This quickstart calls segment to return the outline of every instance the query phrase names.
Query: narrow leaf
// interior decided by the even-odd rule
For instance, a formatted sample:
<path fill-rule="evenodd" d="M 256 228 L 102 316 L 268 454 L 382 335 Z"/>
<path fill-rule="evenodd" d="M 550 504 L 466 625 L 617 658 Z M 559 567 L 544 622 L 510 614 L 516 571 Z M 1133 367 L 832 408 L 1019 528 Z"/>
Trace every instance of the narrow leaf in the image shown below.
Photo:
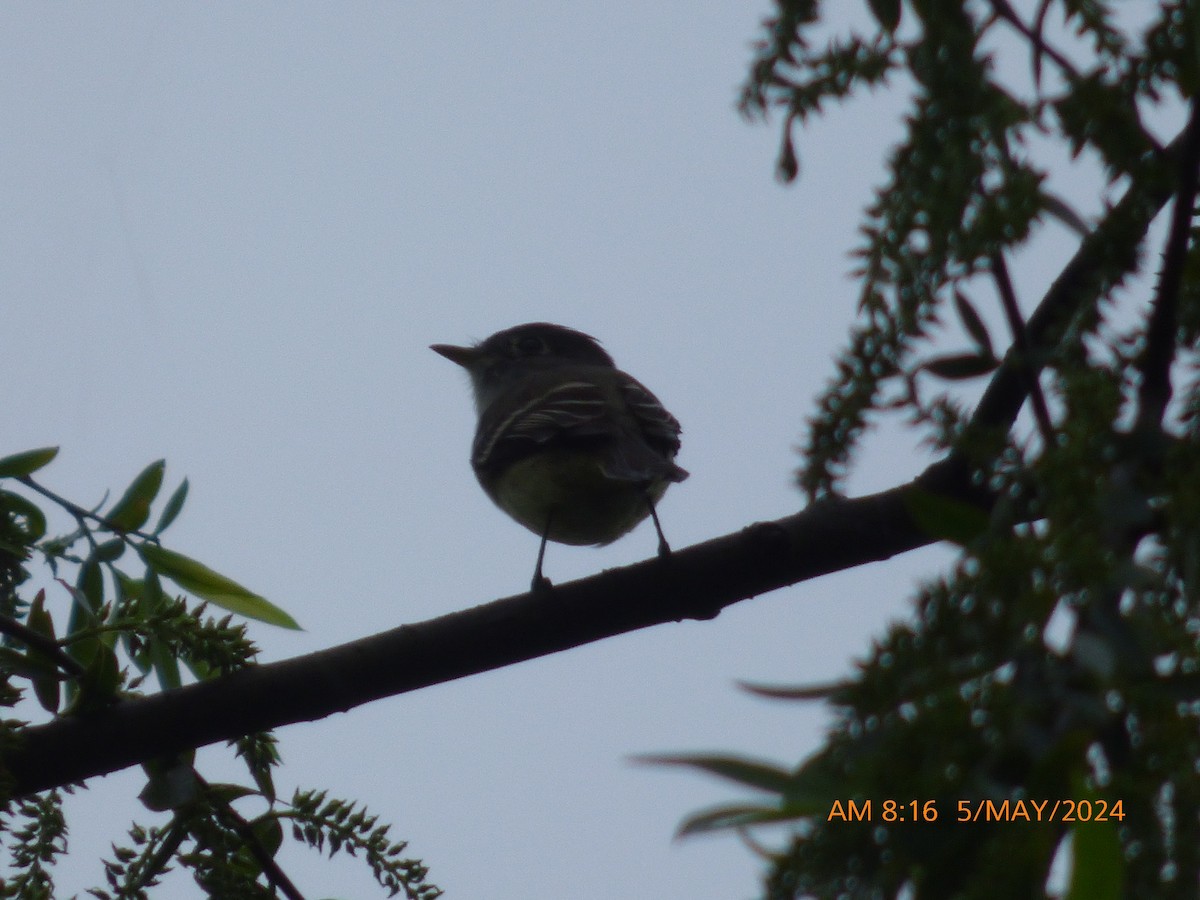
<path fill-rule="evenodd" d="M 281 823 L 276 815 L 267 813 L 250 823 L 252 833 L 268 856 L 274 857 L 282 844 L 283 836 L 283 831 Z"/>
<path fill-rule="evenodd" d="M 1067 894 L 1067 900 L 1116 900 L 1125 895 L 1123 885 L 1125 869 L 1124 854 L 1118 834 L 1117 823 L 1110 819 L 1106 821 L 1077 821 L 1072 830 L 1073 863 L 1070 888 Z"/>
<path fill-rule="evenodd" d="M 189 481 L 185 478 L 169 498 L 153 531 L 155 535 L 160 534 L 175 520 L 182 509 L 189 490 Z"/>
<path fill-rule="evenodd" d="M 745 682 L 739 682 L 738 687 L 746 692 L 759 696 L 772 699 L 810 701 L 817 700 L 826 700 L 848 686 L 848 682 L 832 682 L 824 684 L 789 686 L 779 686 L 761 685 Z"/>
<path fill-rule="evenodd" d="M 159 574 L 173 581 L 183 589 L 229 611 L 270 624 L 298 630 L 299 626 L 291 616 L 265 599 L 194 559 L 151 543 L 142 543 L 137 548 L 146 564 Z"/>
<path fill-rule="evenodd" d="M 699 755 L 660 756 L 651 755 L 635 757 L 636 761 L 656 765 L 680 766 L 699 770 L 731 780 L 748 787 L 782 795 L 788 792 L 793 783 L 794 773 L 769 763 L 758 762 L 739 757 Z"/>
<path fill-rule="evenodd" d="M 776 164 L 776 178 L 784 184 L 790 184 L 795 180 L 799 172 L 799 164 L 791 132 L 791 120 L 784 125 L 782 140 L 779 154 Z"/>
<path fill-rule="evenodd" d="M 149 465 L 138 475 L 105 517 L 118 531 L 129 531 L 138 529 L 145 523 L 149 515 L 151 505 L 161 487 L 165 468 L 165 461 L 161 459 Z"/>
<path fill-rule="evenodd" d="M 977 345 L 981 355 L 990 359 L 994 357 L 994 351 L 989 332 L 981 318 L 966 296 L 957 290 L 953 292 L 956 309 L 965 329 Z"/>
<path fill-rule="evenodd" d="M 30 676 L 35 694 L 41 706 L 50 713 L 57 713 L 60 702 L 60 687 L 61 675 L 53 659 L 45 659 L 49 670 Z M 27 616 L 27 624 L 31 630 L 51 641 L 56 641 L 55 629 L 51 615 L 44 607 L 45 592 L 43 588 L 37 593 Z M 28 651 L 28 657 L 44 658 L 44 654 L 32 647 Z"/>
<path fill-rule="evenodd" d="M 981 376 L 994 370 L 999 364 L 998 360 L 987 354 L 972 353 L 941 356 L 929 360 L 920 367 L 936 376 L 948 380 L 963 380 Z"/>
<path fill-rule="evenodd" d="M 1041 198 L 1042 207 L 1048 214 L 1073 231 L 1080 237 L 1086 239 L 1092 233 L 1087 224 L 1079 214 L 1068 204 L 1062 199 L 1055 195 L 1043 192 Z"/>
<path fill-rule="evenodd" d="M 93 553 L 98 562 L 112 562 L 119 558 L 123 554 L 125 547 L 125 541 L 120 538 L 113 538 L 98 545 Z"/>
<path fill-rule="evenodd" d="M 700 811 L 688 816 L 681 824 L 676 833 L 676 838 L 684 838 L 699 834 L 791 821 L 802 817 L 793 811 L 774 806 L 746 805 L 728 805 Z"/>
<path fill-rule="evenodd" d="M 62 673 L 55 664 L 43 656 L 33 652 L 23 653 L 11 647 L 0 646 L 0 673 L 32 679 L 43 678 L 52 678 L 57 681 L 63 678 Z"/>
<path fill-rule="evenodd" d="M 178 660 L 164 643 L 156 637 L 150 637 L 147 656 L 151 661 L 159 682 L 164 690 L 178 689 L 182 684 Z"/>
<path fill-rule="evenodd" d="M 880 25 L 889 33 L 894 32 L 898 26 L 901 15 L 901 0 L 868 0 L 868 4 Z"/>
<path fill-rule="evenodd" d="M 59 451 L 59 447 L 45 447 L 14 454 L 0 458 L 0 477 L 19 477 L 29 475 L 43 467 L 55 458 Z"/>

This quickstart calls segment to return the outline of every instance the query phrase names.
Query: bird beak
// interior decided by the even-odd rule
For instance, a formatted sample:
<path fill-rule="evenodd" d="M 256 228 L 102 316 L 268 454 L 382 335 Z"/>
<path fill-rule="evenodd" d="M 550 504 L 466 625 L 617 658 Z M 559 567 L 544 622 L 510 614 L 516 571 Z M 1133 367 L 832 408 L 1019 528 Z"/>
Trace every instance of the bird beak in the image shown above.
<path fill-rule="evenodd" d="M 478 348 L 441 344 L 436 344 L 429 346 L 433 351 L 459 365 L 468 368 L 477 360 L 480 354 Z"/>

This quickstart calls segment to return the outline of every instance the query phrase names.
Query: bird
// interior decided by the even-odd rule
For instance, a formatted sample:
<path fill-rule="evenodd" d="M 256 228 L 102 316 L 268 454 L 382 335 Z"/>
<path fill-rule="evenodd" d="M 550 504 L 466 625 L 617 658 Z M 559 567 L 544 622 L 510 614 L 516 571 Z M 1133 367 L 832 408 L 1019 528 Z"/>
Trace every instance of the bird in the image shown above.
<path fill-rule="evenodd" d="M 684 481 L 690 474 L 674 462 L 680 447 L 680 423 L 645 386 L 619 368 L 594 337 L 568 327 L 537 321 L 508 328 L 470 346 L 432 344 L 430 349 L 464 368 L 470 377 L 478 420 L 471 453 L 471 465 L 484 491 L 500 509 L 541 538 L 531 591 L 551 587 L 542 570 L 547 541 L 576 545 L 606 545 L 620 538 L 649 516 L 657 529 L 659 557 L 671 554 L 655 506 L 670 484 Z"/>

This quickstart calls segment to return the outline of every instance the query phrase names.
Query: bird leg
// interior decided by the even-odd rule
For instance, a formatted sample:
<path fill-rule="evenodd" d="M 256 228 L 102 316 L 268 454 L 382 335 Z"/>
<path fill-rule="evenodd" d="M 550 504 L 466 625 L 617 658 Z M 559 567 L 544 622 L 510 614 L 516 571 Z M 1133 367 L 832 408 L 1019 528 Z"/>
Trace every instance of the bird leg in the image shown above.
<path fill-rule="evenodd" d="M 551 589 L 553 584 L 542 575 L 543 562 L 553 513 L 547 516 L 546 524 L 542 533 L 535 569 L 531 584 L 531 592 L 535 593 Z"/>
<path fill-rule="evenodd" d="M 671 553 L 671 549 L 664 535 L 653 501 L 647 493 L 645 498 L 654 524 L 658 535 L 659 542 L 657 551 L 660 558 L 668 557 Z"/>

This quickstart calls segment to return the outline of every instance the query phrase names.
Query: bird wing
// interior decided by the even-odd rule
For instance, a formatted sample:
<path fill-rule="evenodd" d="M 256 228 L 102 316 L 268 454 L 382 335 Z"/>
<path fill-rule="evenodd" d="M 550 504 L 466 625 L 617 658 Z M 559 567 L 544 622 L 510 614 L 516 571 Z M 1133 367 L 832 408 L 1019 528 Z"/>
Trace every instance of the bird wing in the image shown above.
<path fill-rule="evenodd" d="M 510 410 L 502 415 L 485 413 L 476 436 L 472 462 L 477 468 L 494 464 L 499 465 L 552 446 L 606 451 L 601 467 L 610 478 L 637 482 L 662 480 L 681 481 L 689 474 L 671 461 L 679 448 L 680 425 L 646 387 L 621 372 L 618 380 L 597 381 L 578 379 L 555 383 L 552 379 L 532 379 L 515 395 L 514 402 L 492 405 Z"/>
<path fill-rule="evenodd" d="M 520 393 L 513 404 L 494 404 L 481 419 L 473 451 L 473 464 L 478 467 L 517 458 L 540 449 L 551 442 L 593 441 L 616 433 L 606 414 L 605 396 L 597 385 L 587 381 L 573 380 L 555 384 L 533 383 Z M 489 414 L 500 405 L 508 410 L 503 415 Z"/>

